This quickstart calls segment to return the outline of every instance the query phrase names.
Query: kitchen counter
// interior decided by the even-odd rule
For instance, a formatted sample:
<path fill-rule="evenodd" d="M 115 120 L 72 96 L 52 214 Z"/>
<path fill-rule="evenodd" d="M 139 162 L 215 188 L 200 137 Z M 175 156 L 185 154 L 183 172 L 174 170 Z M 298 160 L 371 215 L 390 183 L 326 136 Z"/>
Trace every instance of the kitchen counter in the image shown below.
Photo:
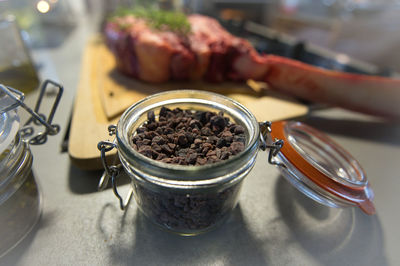
<path fill-rule="evenodd" d="M 40 184 L 43 198 L 43 212 L 40 220 L 33 230 L 19 245 L 0 260 L 0 265 L 400 265 L 399 245 L 400 233 L 398 227 L 400 216 L 398 204 L 400 197 L 398 190 L 400 186 L 400 124 L 394 124 L 372 117 L 334 108 L 311 112 L 303 121 L 325 132 L 345 148 L 360 162 L 367 174 L 375 194 L 376 215 L 368 216 L 356 208 L 334 209 L 323 206 L 302 195 L 281 176 L 276 168 L 267 163 L 267 153 L 260 151 L 254 168 L 245 180 L 238 206 L 225 224 L 213 231 L 196 237 L 181 237 L 161 230 L 146 220 L 132 201 L 126 212 L 120 211 L 118 202 L 109 188 L 100 193 L 96 190 L 101 171 L 83 171 L 71 164 L 67 153 L 61 153 L 60 148 L 68 123 L 79 78 L 82 50 L 90 34 L 96 29 L 85 17 L 77 21 L 77 27 L 68 34 L 59 46 L 33 50 L 33 57 L 41 66 L 40 74 L 42 78 L 51 78 L 64 84 L 65 92 L 54 120 L 62 126 L 61 133 L 49 139 L 45 145 L 32 147 L 34 158 L 34 174 Z M 127 177 L 121 179 L 120 191 L 123 195 L 129 188 Z M 28 96 L 27 101 L 33 103 L 36 94 Z"/>

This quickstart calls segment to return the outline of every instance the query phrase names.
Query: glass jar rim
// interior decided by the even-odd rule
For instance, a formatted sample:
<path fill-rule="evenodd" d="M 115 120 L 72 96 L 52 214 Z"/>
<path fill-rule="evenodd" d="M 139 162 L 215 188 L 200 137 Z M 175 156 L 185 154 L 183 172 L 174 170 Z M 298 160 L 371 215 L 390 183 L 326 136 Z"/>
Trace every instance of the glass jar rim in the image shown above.
<path fill-rule="evenodd" d="M 244 165 L 243 161 L 250 157 L 254 157 L 258 150 L 259 136 L 259 128 L 258 123 L 254 115 L 244 106 L 231 98 L 212 92 L 196 90 L 172 90 L 151 95 L 134 104 L 123 113 L 118 123 L 117 127 L 116 140 L 121 161 L 129 164 L 133 164 L 140 170 L 140 165 L 145 165 L 145 170 L 140 172 L 150 179 L 163 182 L 185 181 L 201 183 L 220 182 L 225 182 L 229 180 L 228 168 L 233 172 L 240 169 Z M 129 132 L 135 119 L 151 110 L 170 104 L 185 104 L 185 103 L 209 106 L 227 112 L 233 117 L 240 120 L 245 124 L 248 131 L 248 139 L 244 150 L 231 158 L 216 163 L 197 166 L 193 166 L 169 164 L 149 158 L 141 154 L 132 147 L 129 142 Z M 161 170 L 163 177 L 158 176 Z M 203 175 L 206 171 L 208 175 Z"/>

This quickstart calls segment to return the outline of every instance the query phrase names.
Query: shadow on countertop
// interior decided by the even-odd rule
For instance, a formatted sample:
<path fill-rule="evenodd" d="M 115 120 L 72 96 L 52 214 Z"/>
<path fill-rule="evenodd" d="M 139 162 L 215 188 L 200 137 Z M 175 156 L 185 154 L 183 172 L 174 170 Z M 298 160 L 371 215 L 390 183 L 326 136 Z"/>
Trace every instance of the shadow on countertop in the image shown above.
<path fill-rule="evenodd" d="M 102 177 L 103 171 L 92 171 L 79 169 L 79 168 L 75 166 L 71 163 L 70 165 L 69 172 L 68 176 L 69 176 L 68 184 L 71 191 L 76 194 L 86 194 L 90 193 L 97 192 L 97 188 L 101 175 Z"/>
<path fill-rule="evenodd" d="M 294 187 L 281 176 L 276 183 L 275 191 L 277 206 L 281 215 L 281 219 L 287 226 L 290 230 L 291 240 L 301 245 L 302 248 L 323 265 L 389 265 L 384 255 L 384 243 L 382 230 L 378 215 L 367 215 L 357 208 L 347 208 L 343 209 L 329 208 L 314 201 L 303 194 Z"/>
<path fill-rule="evenodd" d="M 133 220 L 134 227 L 127 222 L 129 214 L 121 216 L 118 227 L 113 229 L 114 233 L 107 232 L 107 226 L 102 224 L 102 220 L 106 218 L 106 212 L 113 213 L 117 211 L 115 206 L 109 204 L 104 206 L 102 213 L 99 217 L 98 224 L 98 228 L 106 241 L 120 238 L 108 246 L 112 264 L 121 265 L 209 265 L 217 263 L 223 265 L 266 265 L 270 264 L 268 258 L 263 250 L 261 241 L 249 231 L 239 205 L 236 207 L 232 214 L 223 226 L 217 228 L 211 233 L 201 235 L 194 237 L 185 237 L 177 235 L 161 230 L 155 225 L 150 222 L 141 212 L 137 211 Z M 126 235 L 132 233 L 131 237 Z"/>
<path fill-rule="evenodd" d="M 98 185 L 101 177 L 103 174 L 104 170 L 83 170 L 75 166 L 71 162 L 69 170 L 69 187 L 72 192 L 76 194 L 86 194 L 93 193 L 97 192 Z M 117 186 L 121 185 L 128 184 L 130 180 L 125 173 L 123 173 L 117 177 Z M 111 188 L 110 184 L 111 182 L 108 183 L 107 189 Z"/>

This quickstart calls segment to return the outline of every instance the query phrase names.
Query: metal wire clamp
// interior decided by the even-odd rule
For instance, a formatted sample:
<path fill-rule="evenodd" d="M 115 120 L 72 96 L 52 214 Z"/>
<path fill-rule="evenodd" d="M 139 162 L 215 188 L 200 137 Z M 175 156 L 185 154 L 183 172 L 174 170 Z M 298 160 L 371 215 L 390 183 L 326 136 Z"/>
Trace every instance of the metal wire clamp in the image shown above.
<path fill-rule="evenodd" d="M 125 199 L 125 200 L 121 197 L 117 190 L 116 180 L 120 173 L 122 168 L 122 164 L 114 165 L 108 165 L 106 158 L 106 153 L 112 150 L 118 146 L 113 142 L 106 141 L 102 141 L 98 143 L 97 147 L 100 151 L 102 164 L 105 170 L 103 174 L 100 179 L 98 186 L 98 191 L 102 191 L 106 188 L 108 183 L 111 177 L 111 184 L 113 192 L 118 199 L 120 204 L 120 209 L 124 211 L 127 207 L 132 197 L 133 193 L 133 187 L 131 186 Z M 116 127 L 113 125 L 108 128 L 110 136 L 116 134 Z"/>
<path fill-rule="evenodd" d="M 270 136 L 271 130 L 271 122 L 267 121 L 264 121 L 259 123 L 260 131 L 260 149 L 264 151 L 269 148 L 268 161 L 270 164 L 275 165 L 282 167 L 286 167 L 285 165 L 278 161 L 279 160 L 274 159 L 284 144 L 284 141 L 280 139 L 276 139 L 272 141 Z"/>
<path fill-rule="evenodd" d="M 45 131 L 37 134 L 29 139 L 29 144 L 34 145 L 44 144 L 47 140 L 47 135 L 56 135 L 60 130 L 60 126 L 56 124 L 51 124 L 56 110 L 60 101 L 63 91 L 63 86 L 51 80 L 45 80 L 42 84 L 40 89 L 40 93 L 35 106 L 34 110 L 33 110 L 23 102 L 25 98 L 24 93 L 23 93 L 11 87 L 8 87 L 0 84 L 0 93 L 5 93 L 14 103 L 1 112 L 5 112 L 20 106 L 26 110 L 31 116 L 21 129 L 20 132 L 22 137 L 27 138 L 34 134 L 34 128 L 29 124 L 41 125 L 45 126 Z M 50 112 L 47 119 L 44 114 L 42 114 L 39 112 L 43 97 L 49 85 L 52 85 L 58 89 L 57 94 Z"/>

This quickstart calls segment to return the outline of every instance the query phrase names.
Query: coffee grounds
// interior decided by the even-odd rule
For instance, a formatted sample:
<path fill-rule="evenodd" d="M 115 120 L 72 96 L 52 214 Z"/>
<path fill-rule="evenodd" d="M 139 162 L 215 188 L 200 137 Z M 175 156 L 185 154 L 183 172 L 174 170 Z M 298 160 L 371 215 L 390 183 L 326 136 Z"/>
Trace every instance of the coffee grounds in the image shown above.
<path fill-rule="evenodd" d="M 229 118 L 224 116 L 223 112 L 218 113 L 206 111 L 200 111 L 184 110 L 177 108 L 171 110 L 165 107 L 161 107 L 157 121 L 154 111 L 147 112 L 147 121 L 136 130 L 136 134 L 132 135 L 132 144 L 133 148 L 143 155 L 150 158 L 169 164 L 190 165 L 201 165 L 213 163 L 228 159 L 244 150 L 246 141 L 245 130 L 242 126 L 231 122 Z"/>

